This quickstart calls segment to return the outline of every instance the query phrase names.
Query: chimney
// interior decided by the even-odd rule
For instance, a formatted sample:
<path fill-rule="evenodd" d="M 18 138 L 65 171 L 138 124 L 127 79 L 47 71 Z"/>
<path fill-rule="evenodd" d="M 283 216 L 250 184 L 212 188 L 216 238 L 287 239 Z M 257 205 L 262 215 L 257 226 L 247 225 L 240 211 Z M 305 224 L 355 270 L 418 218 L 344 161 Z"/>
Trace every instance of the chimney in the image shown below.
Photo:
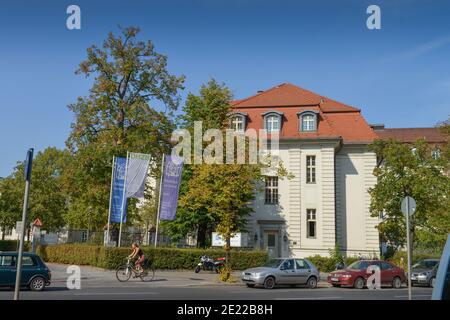
<path fill-rule="evenodd" d="M 381 130 L 385 129 L 385 125 L 383 124 L 369 124 L 369 125 L 374 131 Z"/>

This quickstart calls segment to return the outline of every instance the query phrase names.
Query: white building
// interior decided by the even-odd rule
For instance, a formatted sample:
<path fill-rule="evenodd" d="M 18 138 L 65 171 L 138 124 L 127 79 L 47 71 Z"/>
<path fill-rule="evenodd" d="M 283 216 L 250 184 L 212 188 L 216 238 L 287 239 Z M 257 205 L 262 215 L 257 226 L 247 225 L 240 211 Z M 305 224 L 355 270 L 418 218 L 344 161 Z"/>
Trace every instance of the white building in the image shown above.
<path fill-rule="evenodd" d="M 279 132 L 280 158 L 288 171 L 294 175 L 293 179 L 280 179 L 274 175 L 266 176 L 264 192 L 258 193 L 253 204 L 254 212 L 248 222 L 249 244 L 256 248 L 268 249 L 272 256 L 287 256 L 304 257 L 317 254 L 325 256 L 338 244 L 343 253 L 349 256 L 359 255 L 368 256 L 379 256 L 379 235 L 377 230 L 378 218 L 371 217 L 369 211 L 370 197 L 367 191 L 377 182 L 372 173 L 376 163 L 376 155 L 368 150 L 368 146 L 377 136 L 361 115 L 360 110 L 300 88 L 291 84 L 282 84 L 245 99 L 233 101 L 232 106 L 231 123 L 235 130 L 264 129 L 269 133 L 275 131 Z"/>

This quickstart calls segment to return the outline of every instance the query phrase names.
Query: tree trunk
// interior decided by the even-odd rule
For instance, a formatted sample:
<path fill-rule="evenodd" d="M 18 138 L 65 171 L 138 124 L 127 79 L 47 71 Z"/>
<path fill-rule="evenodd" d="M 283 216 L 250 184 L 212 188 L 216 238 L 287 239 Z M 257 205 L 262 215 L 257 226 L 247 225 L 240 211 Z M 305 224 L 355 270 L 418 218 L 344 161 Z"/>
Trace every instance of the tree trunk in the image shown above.
<path fill-rule="evenodd" d="M 5 236 L 6 228 L 5 226 L 2 226 L 2 240 L 5 240 Z"/>
<path fill-rule="evenodd" d="M 230 256 L 231 242 L 231 238 L 228 234 L 226 237 L 226 243 L 225 247 L 226 255 L 226 260 L 225 260 L 228 267 L 230 264 Z"/>
<path fill-rule="evenodd" d="M 201 248 L 205 248 L 206 246 L 206 239 L 207 227 L 206 223 L 203 223 L 199 224 L 197 232 L 197 247 Z"/>

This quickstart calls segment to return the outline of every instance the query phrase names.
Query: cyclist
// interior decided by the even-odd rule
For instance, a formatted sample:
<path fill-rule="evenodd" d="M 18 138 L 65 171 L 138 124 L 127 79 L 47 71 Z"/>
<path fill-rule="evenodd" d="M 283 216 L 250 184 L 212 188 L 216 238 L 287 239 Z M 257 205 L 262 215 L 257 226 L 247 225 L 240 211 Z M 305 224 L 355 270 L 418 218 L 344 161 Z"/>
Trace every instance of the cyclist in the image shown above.
<path fill-rule="evenodd" d="M 145 258 L 144 254 L 142 250 L 137 243 L 133 243 L 132 246 L 132 252 L 128 257 L 129 260 L 133 259 L 137 257 L 138 258 L 135 263 L 136 270 L 140 272 L 143 272 L 142 263 L 144 262 Z"/>

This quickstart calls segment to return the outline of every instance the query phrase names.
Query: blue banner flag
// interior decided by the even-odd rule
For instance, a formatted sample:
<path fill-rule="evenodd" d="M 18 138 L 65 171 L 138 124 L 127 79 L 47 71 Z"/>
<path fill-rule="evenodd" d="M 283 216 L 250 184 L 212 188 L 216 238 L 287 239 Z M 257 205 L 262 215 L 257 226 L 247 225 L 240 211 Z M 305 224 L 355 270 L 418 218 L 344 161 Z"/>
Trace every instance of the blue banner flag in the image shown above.
<path fill-rule="evenodd" d="M 110 218 L 110 222 L 114 222 L 121 223 L 121 217 L 123 217 L 122 222 L 126 222 L 126 207 L 127 209 L 126 197 L 124 197 L 124 189 L 126 169 L 127 158 L 116 157 L 114 164 L 112 190 L 111 207 Z M 125 198 L 125 204 L 123 207 L 122 204 Z M 124 213 L 122 216 L 122 209 L 124 209 Z"/>
<path fill-rule="evenodd" d="M 167 156 L 165 157 L 162 181 L 160 202 L 160 220 L 174 220 L 176 215 L 177 205 L 183 164 L 182 159 L 177 157 Z"/>

